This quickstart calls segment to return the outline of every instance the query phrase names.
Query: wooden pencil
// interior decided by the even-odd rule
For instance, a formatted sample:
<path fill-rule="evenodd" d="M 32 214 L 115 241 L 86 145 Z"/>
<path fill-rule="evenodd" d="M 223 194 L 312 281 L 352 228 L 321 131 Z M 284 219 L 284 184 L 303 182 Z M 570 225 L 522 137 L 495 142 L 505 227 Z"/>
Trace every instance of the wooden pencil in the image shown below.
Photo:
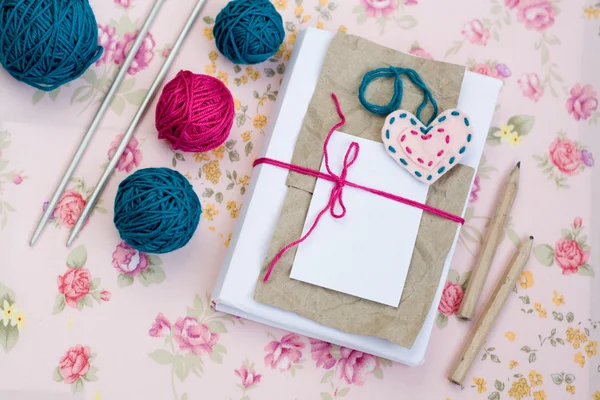
<path fill-rule="evenodd" d="M 463 320 L 471 320 L 474 316 L 490 267 L 501 239 L 509 216 L 518 191 L 520 170 L 520 162 L 518 162 L 511 172 L 507 180 L 495 212 L 491 220 L 475 266 L 471 274 L 464 297 L 457 315 L 457 317 Z"/>
<path fill-rule="evenodd" d="M 530 256 L 534 238 L 531 235 L 519 248 L 506 268 L 504 273 L 497 285 L 484 310 L 461 351 L 460 356 L 452 368 L 449 380 L 458 385 L 462 384 L 473 362 L 478 355 L 493 325 L 505 303 L 508 297 L 513 290 L 523 269 L 527 262 Z"/>

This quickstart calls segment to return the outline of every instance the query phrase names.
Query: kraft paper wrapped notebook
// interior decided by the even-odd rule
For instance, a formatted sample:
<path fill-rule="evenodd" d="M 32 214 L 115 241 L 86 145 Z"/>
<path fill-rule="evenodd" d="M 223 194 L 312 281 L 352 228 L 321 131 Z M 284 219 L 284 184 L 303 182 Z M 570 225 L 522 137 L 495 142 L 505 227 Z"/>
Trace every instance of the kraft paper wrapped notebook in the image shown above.
<path fill-rule="evenodd" d="M 340 220 L 325 215 L 311 237 L 299 246 L 286 252 L 275 266 L 268 282 L 262 282 L 266 269 L 280 249 L 306 232 L 327 202 L 332 186 L 329 182 L 268 165 L 260 165 L 255 168 L 250 189 L 212 297 L 216 309 L 304 335 L 373 354 L 409 365 L 422 363 L 460 227 L 457 223 L 410 206 L 348 188 L 343 189 L 348 215 Z M 347 123 L 333 134 L 328 150 L 333 171 L 340 173 L 342 156 L 351 141 L 359 142 L 361 149 L 357 161 L 348 171 L 348 178 L 360 184 L 412 199 L 457 215 L 463 215 L 474 176 L 482 153 L 501 84 L 498 80 L 465 71 L 463 67 L 410 56 L 357 37 L 311 29 L 299 33 L 272 119 L 277 119 L 263 151 L 265 157 L 318 170 L 323 167 L 323 143 L 331 127 L 340 121 L 330 94 L 336 92 Z M 365 73 L 375 68 L 399 66 L 416 70 L 431 90 L 442 111 L 456 107 L 468 114 L 473 127 L 473 141 L 461 162 L 430 186 L 421 184 L 396 164 L 384 151 L 380 132 L 386 118 L 369 113 L 358 101 L 358 88 Z M 366 93 L 370 102 L 386 105 L 392 94 L 392 79 L 380 79 L 372 83 Z M 414 113 L 423 98 L 423 91 L 404 81 L 404 97 L 400 107 Z M 378 270 L 371 282 L 363 278 L 362 270 Z M 425 110 L 425 120 L 432 111 Z"/>

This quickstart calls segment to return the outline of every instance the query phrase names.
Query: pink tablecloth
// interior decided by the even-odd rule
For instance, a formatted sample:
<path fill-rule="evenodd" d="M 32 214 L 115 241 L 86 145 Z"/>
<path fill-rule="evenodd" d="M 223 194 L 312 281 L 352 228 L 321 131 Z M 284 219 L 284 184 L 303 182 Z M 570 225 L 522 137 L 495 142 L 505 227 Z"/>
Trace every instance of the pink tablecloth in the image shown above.
<path fill-rule="evenodd" d="M 42 209 L 117 68 L 115 62 L 123 56 L 152 3 L 147 0 L 93 0 L 106 55 L 81 78 L 51 94 L 41 93 L 0 74 L 0 298 L 0 392 L 0 398 L 20 399 L 15 393 L 38 391 L 44 396 L 80 391 L 85 399 L 362 399 L 600 399 L 599 315 L 590 306 L 598 303 L 599 220 L 592 220 L 593 146 L 598 134 L 598 91 L 600 6 L 586 0 L 529 0 L 451 1 L 415 0 L 274 0 L 285 21 L 287 39 L 273 60 L 254 67 L 234 66 L 216 51 L 211 27 L 225 0 L 209 0 L 169 77 L 182 68 L 213 75 L 226 82 L 236 98 L 236 118 L 229 142 L 207 154 L 180 154 L 156 139 L 152 111 L 146 116 L 88 225 L 72 250 L 64 247 L 68 231 L 102 169 L 195 2 L 191 0 L 168 1 L 77 172 L 39 243 L 32 249 L 27 243 Z M 505 83 L 468 211 L 468 221 L 462 231 L 425 364 L 412 369 L 370 356 L 211 311 L 208 301 L 251 177 L 251 168 L 272 122 L 271 112 L 298 30 L 310 26 L 354 33 L 402 51 L 467 65 L 470 69 L 503 79 Z M 521 189 L 483 297 L 487 297 L 519 238 L 532 233 L 536 238 L 535 252 L 462 389 L 446 382 L 447 371 L 472 325 L 461 323 L 454 316 L 502 179 L 518 159 L 522 162 Z M 121 242 L 112 223 L 113 199 L 119 182 L 136 169 L 153 166 L 173 167 L 188 177 L 201 197 L 204 213 L 197 234 L 186 249 L 159 257 L 138 253 Z"/>

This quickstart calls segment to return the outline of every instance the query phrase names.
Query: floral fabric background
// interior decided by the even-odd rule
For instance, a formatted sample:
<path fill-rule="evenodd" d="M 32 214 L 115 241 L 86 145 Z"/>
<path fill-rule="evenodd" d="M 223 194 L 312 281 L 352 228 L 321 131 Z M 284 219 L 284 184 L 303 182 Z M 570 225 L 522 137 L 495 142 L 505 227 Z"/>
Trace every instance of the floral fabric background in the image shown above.
<path fill-rule="evenodd" d="M 89 223 L 72 249 L 64 248 L 67 235 L 155 75 L 195 1 L 167 2 L 141 48 L 70 186 L 61 199 L 43 236 L 34 248 L 28 246 L 29 237 L 57 181 L 98 104 L 129 49 L 152 2 L 140 0 L 93 0 L 104 57 L 79 79 L 49 94 L 19 84 L 0 69 L 0 374 L 1 392 L 78 393 L 86 399 L 314 399 L 413 398 L 436 399 L 600 399 L 600 313 L 591 306 L 599 303 L 600 220 L 592 212 L 594 182 L 598 188 L 599 94 L 600 3 L 587 0 L 465 0 L 449 2 L 422 0 L 272 0 L 285 22 L 286 40 L 271 60 L 256 66 L 233 65 L 216 51 L 211 27 L 225 0 L 209 0 L 169 75 L 185 69 L 218 77 L 230 88 L 235 98 L 236 116 L 229 141 L 209 153 L 177 153 L 156 138 L 151 109 L 124 154 Z M 473 71 L 499 78 L 504 82 L 485 153 L 471 196 L 464 228 L 443 295 L 425 365 L 413 369 L 359 352 L 211 311 L 209 299 L 251 179 L 252 165 L 273 122 L 273 105 L 299 30 L 310 26 L 355 34 L 414 55 L 463 64 Z M 521 237 L 532 234 L 536 239 L 533 255 L 462 389 L 447 382 L 448 370 L 473 324 L 460 323 L 455 316 L 502 180 L 518 160 L 522 162 L 521 189 L 485 289 L 485 299 Z M 136 252 L 120 240 L 112 223 L 113 199 L 119 182 L 139 168 L 169 166 L 189 177 L 201 199 L 204 211 L 199 231 L 189 245 L 176 253 L 158 256 Z"/>

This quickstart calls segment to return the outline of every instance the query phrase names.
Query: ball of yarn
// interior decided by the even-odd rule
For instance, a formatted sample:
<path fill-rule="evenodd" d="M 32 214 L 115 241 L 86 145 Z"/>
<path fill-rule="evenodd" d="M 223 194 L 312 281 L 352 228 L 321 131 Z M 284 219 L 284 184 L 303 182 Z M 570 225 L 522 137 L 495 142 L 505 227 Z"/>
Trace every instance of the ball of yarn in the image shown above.
<path fill-rule="evenodd" d="M 0 64 L 16 79 L 43 91 L 52 91 L 64 84 L 79 77 L 95 62 L 102 56 L 103 49 L 98 43 L 98 28 L 94 14 L 87 0 L 2 0 L 0 4 Z"/>
<path fill-rule="evenodd" d="M 176 250 L 186 245 L 195 233 L 202 211 L 200 201 L 189 181 L 177 171 L 166 168 L 149 168 L 139 170 L 125 179 L 119 186 L 114 205 L 114 223 L 121 237 L 125 242 L 138 251 L 157 254 L 166 253 Z"/>
<path fill-rule="evenodd" d="M 235 64 L 257 64 L 269 59 L 280 47 L 285 37 L 282 18 L 270 1 L 266 0 L 232 0 L 218 15 L 214 24 L 213 32 L 218 50 L 227 58 Z"/>
<path fill-rule="evenodd" d="M 192 152 L 205 152 L 216 148 L 225 142 L 230 132 L 233 123 L 234 113 L 234 102 L 230 90 L 219 80 L 210 76 L 193 73 L 189 71 L 180 71 L 177 76 L 164 87 L 156 109 L 155 125 L 158 132 L 159 139 L 167 139 L 171 144 L 173 149 Z"/>

